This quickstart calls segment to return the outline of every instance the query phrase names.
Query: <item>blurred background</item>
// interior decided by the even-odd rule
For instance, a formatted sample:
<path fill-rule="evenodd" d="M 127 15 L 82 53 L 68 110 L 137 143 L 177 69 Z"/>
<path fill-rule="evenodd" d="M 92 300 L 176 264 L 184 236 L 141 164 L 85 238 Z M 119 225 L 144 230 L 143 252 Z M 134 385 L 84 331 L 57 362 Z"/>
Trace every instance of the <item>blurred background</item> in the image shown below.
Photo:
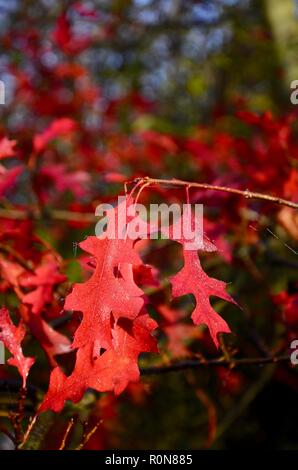
<path fill-rule="evenodd" d="M 17 140 L 17 162 L 25 166 L 15 186 L 4 196 L 19 209 L 29 206 L 92 213 L 99 202 L 112 200 L 122 189 L 125 180 L 143 176 L 186 179 L 266 192 L 295 200 L 298 196 L 298 174 L 297 107 L 290 101 L 292 81 L 298 80 L 298 2 L 291 0 L 111 0 L 68 1 L 56 0 L 0 0 L 0 79 L 5 83 L 5 105 L 0 106 L 0 134 Z M 67 408 L 62 416 L 50 417 L 44 448 L 55 448 L 58 432 L 74 412 L 94 420 L 103 415 L 104 424 L 89 442 L 88 448 L 154 449 L 229 448 L 298 448 L 297 372 L 286 364 L 235 369 L 213 368 L 143 378 L 141 384 L 131 385 L 121 397 L 87 395 L 81 405 Z M 203 258 L 208 274 L 231 283 L 230 291 L 242 308 L 238 310 L 217 300 L 214 304 L 235 332 L 228 341 L 228 347 L 242 357 L 287 353 L 290 342 L 298 336 L 297 254 L 298 220 L 294 212 L 264 203 L 241 200 L 235 196 L 192 191 L 192 202 L 203 202 L 206 207 L 206 230 L 220 248 L 219 256 Z M 159 319 L 162 360 L 199 355 L 215 356 L 206 331 L 192 328 L 189 318 L 172 317 L 182 306 L 191 311 L 191 304 L 173 305 L 171 312 L 163 306 L 171 297 L 166 285 L 152 294 L 152 315 Z M 46 218 L 34 225 L 38 235 L 61 254 L 69 282 L 81 281 L 86 273 L 72 247 L 95 230 L 87 223 L 55 224 Z M 177 271 L 179 264 L 177 247 L 161 245 L 155 250 L 146 249 L 145 258 L 159 269 L 161 282 L 164 276 Z M 183 191 L 164 189 L 142 195 L 144 202 L 161 200 L 180 201 L 185 197 Z M 35 368 L 31 380 L 34 387 L 46 388 L 48 375 Z M 8 403 L 1 397 L 2 408 L 11 406 L 13 395 L 9 395 Z M 157 358 L 141 359 L 141 364 L 156 363 Z M 6 295 L 5 302 L 13 308 L 15 301 Z M 7 168 L 12 170 L 16 163 L 11 159 Z M 47 363 L 42 357 L 40 368 Z"/>
<path fill-rule="evenodd" d="M 27 90 L 27 97 L 19 91 L 20 81 L 26 79 L 31 86 L 39 88 L 40 112 L 49 116 L 52 104 L 45 98 L 52 94 L 59 103 L 61 112 L 71 111 L 85 117 L 89 127 L 97 125 L 107 105 L 128 95 L 137 102 L 138 95 L 143 96 L 144 106 L 152 101 L 159 103 L 153 115 L 147 108 L 146 118 L 137 122 L 122 122 L 122 126 L 136 125 L 183 132 L 190 125 L 209 122 L 215 109 L 229 111 L 242 99 L 253 109 L 258 111 L 277 110 L 289 106 L 289 83 L 297 78 L 297 3 L 293 0 L 269 0 L 251 1 L 247 0 L 149 1 L 118 1 L 56 2 L 52 0 L 31 1 L 1 0 L 0 5 L 1 19 L 2 53 L 0 67 L 2 78 L 6 84 L 9 125 L 16 129 L 26 120 L 34 120 Z M 87 89 L 87 80 L 99 94 L 88 99 L 77 109 L 73 100 L 74 91 Z M 68 70 L 63 68 L 67 57 Z M 55 117 L 59 110 L 55 105 Z"/>

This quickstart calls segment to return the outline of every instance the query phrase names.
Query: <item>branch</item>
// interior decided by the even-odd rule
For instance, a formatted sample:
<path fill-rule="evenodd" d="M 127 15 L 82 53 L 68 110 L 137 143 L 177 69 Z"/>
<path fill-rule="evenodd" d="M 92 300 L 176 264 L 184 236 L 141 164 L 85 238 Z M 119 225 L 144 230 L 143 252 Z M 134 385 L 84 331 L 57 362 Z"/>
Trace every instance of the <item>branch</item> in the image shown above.
<path fill-rule="evenodd" d="M 192 182 L 176 179 L 159 179 L 146 177 L 134 179 L 134 182 L 139 183 L 143 182 L 145 186 L 162 185 L 174 187 L 179 187 L 196 188 L 204 190 L 218 191 L 223 192 L 239 195 L 247 199 L 254 199 L 266 201 L 296 209 L 298 209 L 298 203 L 281 198 L 270 195 L 257 192 L 252 192 L 247 189 L 245 190 L 209 184 L 202 183 Z"/>
<path fill-rule="evenodd" d="M 66 445 L 66 442 L 70 433 L 72 429 L 75 424 L 76 420 L 72 417 L 68 423 L 68 424 L 64 433 L 61 444 L 59 448 L 60 451 L 65 449 Z"/>
<path fill-rule="evenodd" d="M 248 190 L 241 190 L 234 188 L 202 183 L 193 182 L 176 179 L 159 179 L 147 177 L 141 177 L 133 180 L 133 183 L 138 183 L 141 187 L 142 183 L 147 187 L 150 186 L 159 185 L 175 187 L 195 188 L 205 190 L 224 192 L 241 196 L 247 199 L 253 199 L 265 201 L 285 206 L 296 209 L 298 209 L 298 203 L 274 196 L 256 192 L 252 192 Z M 42 211 L 5 208 L 0 208 L 0 218 L 4 218 L 18 220 L 26 220 L 30 219 L 35 220 L 41 220 L 45 219 L 74 222 L 93 223 L 98 221 L 98 217 L 91 213 L 86 213 L 74 212 L 65 210 L 49 209 Z"/>
<path fill-rule="evenodd" d="M 101 418 L 88 432 L 87 427 L 86 425 L 89 423 L 86 423 L 84 431 L 81 442 L 75 449 L 76 450 L 82 450 L 83 448 L 87 443 L 98 428 L 103 422 L 103 421 Z"/>
<path fill-rule="evenodd" d="M 221 358 L 201 360 L 186 360 L 172 363 L 168 365 L 154 366 L 145 367 L 141 368 L 141 375 L 156 375 L 165 373 L 172 372 L 180 371 L 188 369 L 195 369 L 204 367 L 215 366 L 234 366 L 232 367 L 247 365 L 262 365 L 278 363 L 285 362 L 290 362 L 290 357 L 287 355 L 280 355 L 282 356 L 270 357 L 264 357 L 246 358 L 234 359 L 228 360 L 223 357 Z"/>
<path fill-rule="evenodd" d="M 158 375 L 163 373 L 179 371 L 190 369 L 194 369 L 212 366 L 223 366 L 227 367 L 234 366 L 250 366 L 257 365 L 262 366 L 262 365 L 286 362 L 290 362 L 291 360 L 290 356 L 286 355 L 279 355 L 281 356 L 276 356 L 245 358 L 232 358 L 228 360 L 223 357 L 210 359 L 202 359 L 180 360 L 166 365 L 146 366 L 140 368 L 141 375 Z M 19 379 L 12 380 L 6 379 L 4 380 L 0 380 L 0 391 L 11 393 L 12 390 L 18 391 L 22 381 Z M 35 385 L 29 384 L 27 389 L 35 394 L 32 399 L 33 402 L 37 402 L 37 393 L 43 393 L 46 391 L 42 388 L 36 387 Z"/>

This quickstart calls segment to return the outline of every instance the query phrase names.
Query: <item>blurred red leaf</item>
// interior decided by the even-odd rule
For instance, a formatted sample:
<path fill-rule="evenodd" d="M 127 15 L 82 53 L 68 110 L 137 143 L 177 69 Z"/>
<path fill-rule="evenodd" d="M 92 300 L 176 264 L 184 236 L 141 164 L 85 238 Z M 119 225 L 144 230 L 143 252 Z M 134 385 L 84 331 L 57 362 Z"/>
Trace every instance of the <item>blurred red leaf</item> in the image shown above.
<path fill-rule="evenodd" d="M 46 148 L 47 144 L 55 138 L 67 135 L 71 133 L 76 129 L 77 125 L 75 121 L 69 118 L 59 118 L 61 119 L 54 120 L 42 133 L 35 135 L 33 143 L 34 149 L 36 152 L 40 152 Z"/>
<path fill-rule="evenodd" d="M 12 322 L 7 309 L 3 308 L 0 311 L 0 339 L 11 353 L 13 357 L 9 358 L 7 362 L 11 365 L 17 367 L 18 370 L 23 379 L 23 388 L 27 387 L 26 386 L 26 382 L 29 371 L 31 367 L 34 363 L 35 359 L 31 357 L 24 357 L 22 350 L 21 344 L 25 336 L 26 332 L 24 324 L 21 321 L 16 328 Z"/>

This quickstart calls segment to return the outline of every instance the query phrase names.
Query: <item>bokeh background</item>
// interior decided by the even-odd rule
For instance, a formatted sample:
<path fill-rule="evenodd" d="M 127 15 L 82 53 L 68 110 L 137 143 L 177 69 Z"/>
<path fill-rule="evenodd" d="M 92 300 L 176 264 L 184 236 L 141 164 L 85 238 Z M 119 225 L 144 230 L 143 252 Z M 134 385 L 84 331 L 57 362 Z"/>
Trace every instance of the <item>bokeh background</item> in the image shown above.
<path fill-rule="evenodd" d="M 19 208 L 38 206 L 48 210 L 57 209 L 93 213 L 98 203 L 110 201 L 123 191 L 123 181 L 142 176 L 178 178 L 264 192 L 295 200 L 298 196 L 298 174 L 297 107 L 290 100 L 292 80 L 298 80 L 298 3 L 293 0 L 104 0 L 73 1 L 52 0 L 0 0 L 0 79 L 5 83 L 5 105 L 0 106 L 0 134 L 17 140 L 17 158 L 26 168 L 5 195 L 6 201 Z M 44 416 L 42 448 L 54 448 L 69 417 L 76 413 L 83 419 L 104 419 L 103 424 L 89 442 L 88 449 L 165 449 L 298 448 L 297 372 L 287 363 L 231 369 L 217 367 L 143 377 L 140 384 L 133 385 L 121 396 L 87 394 L 82 403 L 76 406 L 69 404 L 60 416 Z M 205 203 L 207 231 L 220 247 L 220 254 L 204 257 L 204 266 L 209 274 L 230 283 L 230 291 L 242 309 L 214 300 L 215 307 L 229 323 L 234 334 L 227 339 L 227 347 L 240 357 L 254 357 L 288 353 L 290 342 L 298 336 L 297 252 L 298 220 L 294 211 L 229 195 L 191 191 L 192 202 Z M 165 283 L 150 294 L 153 305 L 151 313 L 160 323 L 159 341 L 162 357 L 143 357 L 140 364 L 152 364 L 190 356 L 218 357 L 205 330 L 192 327 L 189 318 L 176 313 L 182 308 L 189 313 L 193 307 L 192 300 L 186 299 L 168 309 L 164 306 L 170 299 L 170 287 Z M 34 223 L 38 236 L 61 254 L 69 282 L 81 281 L 86 273 L 75 244 L 94 231 L 93 224 L 48 221 L 45 211 L 43 219 Z M 144 256 L 159 269 L 161 284 L 166 275 L 176 272 L 180 264 L 176 245 L 160 243 L 157 248 L 146 249 Z M 46 390 L 48 377 L 46 358 L 28 341 L 28 352 L 41 355 L 30 377 L 33 398 L 28 397 L 27 416 L 34 411 L 37 390 Z M 165 188 L 143 193 L 143 201 L 183 201 L 183 190 Z M 16 392 L 3 386 L 0 392 L 3 419 L 13 409 Z M 2 301 L 12 309 L 16 305 L 13 296 L 1 291 Z M 64 131 L 55 131 L 51 125 L 59 119 L 66 119 Z M 59 329 L 60 324 L 50 313 L 48 320 Z M 2 449 L 10 446 L 2 436 Z M 12 159 L 6 164 L 12 169 L 16 163 Z M 41 134 L 44 143 L 37 144 Z"/>

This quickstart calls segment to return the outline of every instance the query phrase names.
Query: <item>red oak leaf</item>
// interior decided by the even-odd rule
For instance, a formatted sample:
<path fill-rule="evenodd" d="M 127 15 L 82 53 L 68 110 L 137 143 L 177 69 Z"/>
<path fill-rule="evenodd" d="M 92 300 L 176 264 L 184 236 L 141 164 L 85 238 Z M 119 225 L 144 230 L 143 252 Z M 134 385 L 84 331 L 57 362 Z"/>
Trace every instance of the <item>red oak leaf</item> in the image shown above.
<path fill-rule="evenodd" d="M 108 224 L 105 238 L 89 237 L 80 246 L 94 256 L 95 262 L 95 269 L 90 279 L 82 284 L 75 284 L 73 290 L 66 299 L 65 308 L 79 311 L 83 313 L 82 321 L 75 334 L 72 348 L 78 348 L 76 362 L 72 374 L 67 378 L 59 368 L 53 369 L 48 392 L 42 405 L 40 411 L 50 408 L 55 411 L 61 410 L 66 400 L 79 401 L 87 388 L 93 388 L 99 391 L 113 391 L 117 394 L 121 393 L 130 381 L 137 381 L 139 377 L 138 357 L 141 352 L 156 352 L 156 343 L 151 334 L 157 325 L 149 316 L 144 308 L 143 292 L 136 284 L 133 277 L 133 268 L 142 263 L 134 247 L 134 241 L 125 235 L 129 218 L 127 214 L 127 199 L 115 209 L 108 211 Z"/>
<path fill-rule="evenodd" d="M 39 301 L 40 304 L 44 292 L 45 292 L 48 300 L 51 293 L 51 286 L 42 283 L 42 275 L 47 273 L 40 273 L 42 274 L 38 282 L 41 282 L 41 286 L 37 287 L 38 292 L 33 291 L 32 296 L 36 295 L 37 300 L 32 309 L 23 304 L 20 307 L 20 312 L 24 321 L 29 327 L 31 332 L 36 338 L 45 352 L 52 367 L 55 367 L 57 364 L 54 356 L 58 354 L 64 354 L 70 351 L 71 342 L 67 337 L 55 330 L 39 316 L 35 314 L 34 306 L 36 307 Z M 0 259 L 0 266 L 1 276 L 7 284 L 3 286 L 4 290 L 10 287 L 16 288 L 17 295 L 22 302 L 28 300 L 28 296 L 22 294 L 21 290 L 19 288 L 22 278 L 25 274 L 25 269 L 17 263 L 3 259 Z M 32 278 L 35 280 L 36 276 L 35 275 L 25 275 Z M 57 275 L 54 270 L 54 277 L 57 281 Z M 51 272 L 48 273 L 51 277 Z"/>
<path fill-rule="evenodd" d="M 198 248 L 205 251 L 215 251 L 217 247 L 204 235 L 201 225 L 196 226 L 196 220 L 188 205 L 184 209 L 183 220 L 176 222 L 177 226 L 183 224 L 180 236 L 176 235 L 177 231 L 175 225 L 171 226 L 170 237 L 183 245 L 184 266 L 177 274 L 170 279 L 172 286 L 172 293 L 174 297 L 178 297 L 188 294 L 193 294 L 196 300 L 196 306 L 192 314 L 193 322 L 197 325 L 204 324 L 208 327 L 211 336 L 216 346 L 219 346 L 217 335 L 222 332 L 229 333 L 230 330 L 227 324 L 216 312 L 210 304 L 210 297 L 215 296 L 236 304 L 230 295 L 225 290 L 226 284 L 222 281 L 211 278 L 203 271 L 197 252 Z M 192 248 L 194 245 L 196 249 Z"/>
<path fill-rule="evenodd" d="M 187 204 L 183 206 L 182 217 L 177 217 L 173 224 L 169 228 L 165 227 L 161 227 L 161 233 L 172 240 L 174 240 L 182 244 L 185 250 L 202 250 L 206 252 L 212 252 L 217 251 L 216 247 L 203 231 L 203 218 L 201 214 L 201 221 L 200 216 L 192 213 L 190 206 Z"/>
<path fill-rule="evenodd" d="M 31 357 L 24 357 L 21 346 L 21 343 L 24 338 L 26 332 L 24 324 L 21 321 L 17 327 L 12 323 L 12 322 L 7 309 L 3 308 L 0 311 L 0 339 L 11 353 L 14 356 L 8 359 L 8 364 L 17 367 L 19 372 L 23 379 L 23 387 L 26 388 L 26 382 L 29 371 L 31 367 L 34 363 L 35 359 Z"/>
<path fill-rule="evenodd" d="M 40 317 L 31 313 L 28 320 L 28 325 L 31 332 L 36 338 L 45 352 L 49 361 L 50 365 L 53 367 L 57 366 L 57 363 L 54 357 L 56 355 L 65 354 L 71 351 L 71 343 L 69 339 L 65 336 L 52 328 L 49 324 Z"/>
<path fill-rule="evenodd" d="M 138 361 L 138 357 L 141 352 L 157 352 L 155 341 L 151 334 L 156 327 L 155 321 L 151 319 L 147 313 L 144 312 L 134 320 L 121 319 L 115 323 L 111 331 L 112 335 L 112 348 L 104 352 L 98 357 L 94 358 L 94 352 L 92 344 L 87 345 L 78 349 L 75 369 L 68 378 L 58 367 L 53 370 L 51 375 L 49 389 L 40 407 L 39 412 L 49 409 L 58 412 L 63 408 L 65 400 L 70 400 L 74 402 L 78 402 L 87 388 L 92 388 L 100 392 L 109 391 L 114 391 L 116 395 L 121 393 L 131 381 L 138 381 L 139 377 Z"/>
<path fill-rule="evenodd" d="M 80 243 L 80 247 L 95 257 L 96 264 L 95 271 L 89 280 L 82 284 L 75 284 L 73 290 L 68 296 L 65 303 L 65 309 L 83 312 L 83 319 L 75 335 L 73 347 L 81 347 L 93 342 L 98 351 L 102 348 L 108 349 L 111 345 L 111 312 L 116 320 L 121 317 L 132 319 L 137 316 L 144 304 L 143 292 L 135 283 L 133 277 L 133 265 L 138 265 L 142 263 L 140 258 L 133 246 L 133 241 L 128 238 L 116 238 L 112 231 L 122 231 L 121 227 L 126 228 L 126 204 L 124 203 L 108 213 L 109 220 L 105 239 L 100 239 L 96 237 L 88 237 L 84 242 Z"/>
<path fill-rule="evenodd" d="M 236 304 L 230 295 L 225 290 L 226 284 L 222 281 L 211 278 L 203 271 L 199 258 L 196 251 L 190 251 L 184 250 L 184 265 L 183 269 L 170 279 L 172 286 L 172 292 L 174 297 L 182 296 L 190 293 L 194 295 L 196 300 L 196 306 L 192 314 L 192 319 L 196 325 L 205 324 L 209 328 L 210 334 L 216 346 L 219 346 L 217 335 L 221 332 L 229 333 L 230 329 L 227 324 L 216 312 L 210 304 L 210 296 L 215 296 Z"/>
<path fill-rule="evenodd" d="M 65 310 L 74 310 L 83 312 L 83 319 L 75 335 L 73 346 L 80 347 L 93 341 L 98 350 L 102 347 L 106 349 L 111 346 L 111 312 L 113 312 L 116 319 L 122 316 L 131 319 L 135 318 L 141 309 L 144 303 L 142 296 L 144 292 L 136 286 L 133 280 L 132 266 L 128 264 L 122 265 L 119 270 L 117 260 L 126 255 L 125 251 L 118 251 L 119 246 L 114 240 L 116 247 L 113 244 L 111 240 L 105 241 L 104 245 L 95 246 L 100 242 L 95 237 L 91 237 L 79 245 L 85 249 L 91 249 L 90 244 L 99 251 L 92 252 L 96 255 L 97 265 L 95 271 L 91 278 L 85 284 L 76 284 L 71 294 L 67 297 L 65 305 Z M 100 246 L 102 246 L 102 253 L 100 250 Z"/>
<path fill-rule="evenodd" d="M 58 272 L 58 264 L 54 257 L 48 254 L 44 259 L 42 264 L 36 270 L 35 274 L 25 274 L 20 280 L 20 285 L 23 287 L 34 287 L 35 289 L 24 295 L 22 299 L 25 304 L 32 305 L 32 312 L 35 314 L 40 314 L 45 305 L 52 300 L 54 286 L 59 283 L 65 281 L 66 277 Z"/>

